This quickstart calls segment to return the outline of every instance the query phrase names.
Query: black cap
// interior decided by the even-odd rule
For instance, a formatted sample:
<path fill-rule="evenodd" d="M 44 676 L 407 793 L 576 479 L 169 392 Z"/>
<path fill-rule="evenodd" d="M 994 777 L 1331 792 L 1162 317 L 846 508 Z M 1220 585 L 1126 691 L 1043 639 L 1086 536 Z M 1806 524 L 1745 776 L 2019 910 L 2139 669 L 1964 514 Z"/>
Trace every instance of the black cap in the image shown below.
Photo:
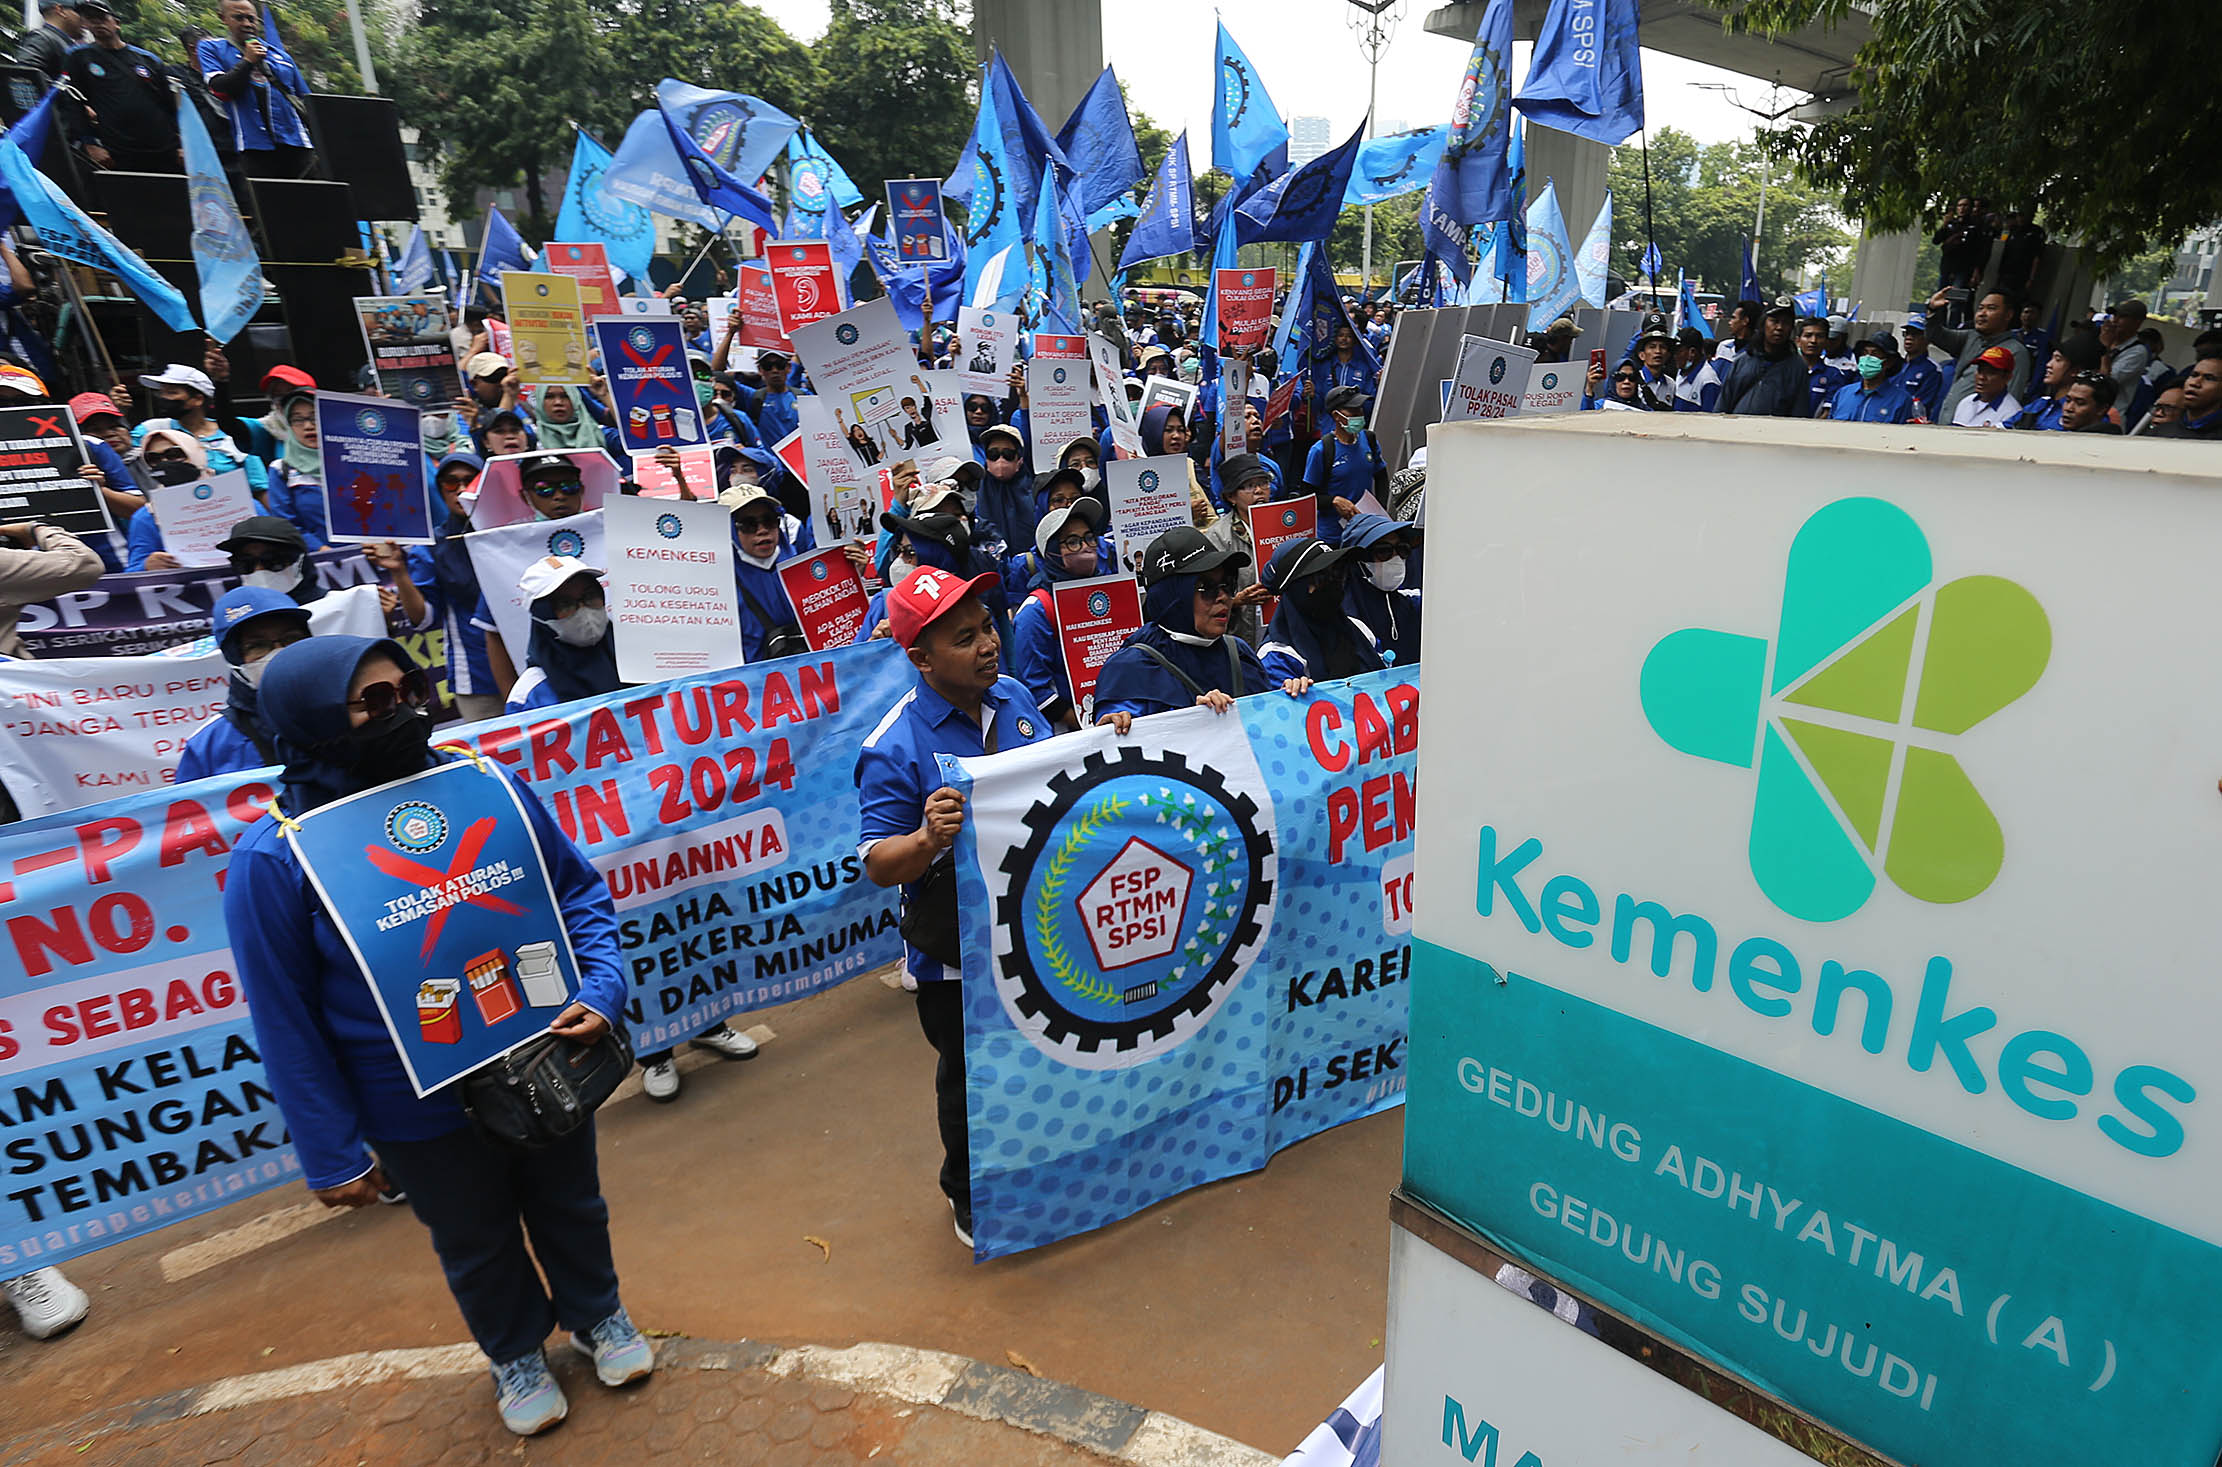
<path fill-rule="evenodd" d="M 1352 552 L 1353 546 L 1329 546 L 1312 537 L 1285 542 L 1277 548 L 1261 572 L 1260 580 L 1275 595 L 1285 594 L 1297 580 L 1339 566 Z"/>
<path fill-rule="evenodd" d="M 1325 405 L 1330 412 L 1351 408 L 1358 408 L 1370 404 L 1371 398 L 1359 388 L 1354 385 L 1345 385 L 1333 389 L 1328 393 Z"/>
<path fill-rule="evenodd" d="M 1797 315 L 1797 308 L 1794 303 L 1786 301 L 1778 301 L 1764 308 L 1763 316 L 1768 317 L 1780 316 L 1794 319 Z"/>
<path fill-rule="evenodd" d="M 290 521 L 279 516 L 259 515 L 247 518 L 234 525 L 227 539 L 218 543 L 214 548 L 229 553 L 245 543 L 271 543 L 306 551 L 306 546 L 302 531 Z"/>
<path fill-rule="evenodd" d="M 1703 347 L 1711 344 L 1711 338 L 1698 328 L 1686 325 L 1679 330 L 1676 336 L 1678 346 Z"/>
<path fill-rule="evenodd" d="M 1646 326 L 1634 339 L 1632 346 L 1639 347 L 1652 340 L 1673 344 L 1674 339 L 1663 324 L 1652 324 Z"/>
<path fill-rule="evenodd" d="M 1899 349 L 1894 339 L 1886 332 L 1879 332 L 1859 341 L 1855 347 L 1855 356 L 1859 351 L 1869 348 L 1875 348 L 1879 354 L 1890 356 L 1899 354 Z"/>
<path fill-rule="evenodd" d="M 1065 467 L 1057 470 L 1036 482 L 1036 490 L 1046 496 L 1052 492 L 1059 483 L 1068 483 L 1085 494 L 1087 486 L 1085 475 L 1077 468 Z"/>
<path fill-rule="evenodd" d="M 542 478 L 561 476 L 570 477 L 583 477 L 581 468 L 566 455 L 558 453 L 539 453 L 527 457 L 519 466 L 519 479 L 521 484 L 528 484 Z"/>
<path fill-rule="evenodd" d="M 1248 565 L 1251 559 L 1246 552 L 1220 546 L 1194 527 L 1182 526 L 1165 531 L 1149 543 L 1143 555 L 1143 575 L 1150 585 L 1171 576 L 1201 574 L 1225 564 Z"/>
<path fill-rule="evenodd" d="M 898 536 L 907 535 L 914 539 L 924 538 L 947 546 L 961 556 L 968 550 L 970 542 L 969 530 L 963 518 L 953 514 L 935 513 L 918 516 L 903 516 L 884 511 L 880 517 L 881 527 Z"/>
<path fill-rule="evenodd" d="M 1254 477 L 1270 479 L 1271 473 L 1260 456 L 1248 452 L 1227 457 L 1220 466 L 1221 483 L 1229 489 L 1236 488 Z"/>

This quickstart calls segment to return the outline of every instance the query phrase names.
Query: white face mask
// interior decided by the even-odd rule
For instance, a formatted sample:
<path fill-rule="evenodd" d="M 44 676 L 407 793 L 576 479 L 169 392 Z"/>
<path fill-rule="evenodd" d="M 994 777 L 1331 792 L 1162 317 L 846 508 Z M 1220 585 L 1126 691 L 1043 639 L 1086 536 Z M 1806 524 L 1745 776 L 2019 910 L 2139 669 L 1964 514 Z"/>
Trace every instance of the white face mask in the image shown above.
<path fill-rule="evenodd" d="M 272 590 L 289 594 L 301 584 L 305 573 L 305 562 L 297 559 L 291 566 L 278 570 L 258 569 L 244 573 L 241 577 L 241 586 Z"/>
<path fill-rule="evenodd" d="M 269 654 L 259 659 L 236 667 L 233 671 L 249 688 L 259 690 L 259 685 L 271 659 Z"/>
<path fill-rule="evenodd" d="M 1367 578 L 1376 588 L 1385 592 L 1393 592 L 1400 588 L 1405 578 L 1407 563 L 1401 555 L 1384 562 L 1369 562 L 1366 567 Z"/>
<path fill-rule="evenodd" d="M 549 627 L 558 640 L 569 646 L 588 647 L 598 644 L 610 628 L 609 614 L 606 607 L 582 606 L 567 616 L 557 620 L 540 619 Z"/>
<path fill-rule="evenodd" d="M 918 561 L 913 557 L 898 555 L 891 560 L 888 574 L 889 582 L 892 586 L 900 584 L 918 569 Z"/>
<path fill-rule="evenodd" d="M 452 412 L 424 413 L 420 419 L 420 434 L 423 442 L 429 444 L 444 443 L 453 436 L 455 417 Z"/>

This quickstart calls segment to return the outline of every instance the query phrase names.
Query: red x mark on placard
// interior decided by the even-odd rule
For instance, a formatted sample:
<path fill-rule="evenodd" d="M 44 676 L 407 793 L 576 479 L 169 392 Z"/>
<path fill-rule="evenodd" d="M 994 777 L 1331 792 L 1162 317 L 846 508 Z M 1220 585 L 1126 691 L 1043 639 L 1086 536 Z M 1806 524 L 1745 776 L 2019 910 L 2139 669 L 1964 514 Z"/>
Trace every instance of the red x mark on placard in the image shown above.
<path fill-rule="evenodd" d="M 68 431 L 62 424 L 60 415 L 43 415 L 34 413 L 26 416 L 35 436 L 45 436 L 68 437 Z"/>
<path fill-rule="evenodd" d="M 445 872 L 378 846 L 366 846 L 365 851 L 372 864 L 392 877 L 436 890 L 470 871 L 498 823 L 494 816 L 485 816 L 474 822 L 463 834 L 452 862 Z M 463 902 L 507 915 L 522 916 L 524 908 L 486 892 L 463 897 Z M 453 905 L 449 904 L 434 913 L 426 920 L 426 933 L 419 956 L 429 959 Z"/>

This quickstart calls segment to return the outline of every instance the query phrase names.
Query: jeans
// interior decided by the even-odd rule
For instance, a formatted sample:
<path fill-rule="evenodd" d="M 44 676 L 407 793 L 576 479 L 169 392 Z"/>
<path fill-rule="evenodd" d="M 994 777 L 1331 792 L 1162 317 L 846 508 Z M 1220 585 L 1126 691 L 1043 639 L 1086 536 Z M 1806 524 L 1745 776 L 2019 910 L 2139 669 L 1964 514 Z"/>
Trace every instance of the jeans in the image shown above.
<path fill-rule="evenodd" d="M 953 980 L 920 983 L 915 994 L 921 1029 L 938 1055 L 935 1077 L 936 1117 L 945 1155 L 938 1178 L 941 1189 L 962 1215 L 969 1216 L 971 1205 L 963 1032 L 963 997 L 960 982 Z"/>
<path fill-rule="evenodd" d="M 593 1122 L 545 1150 L 529 1152 L 500 1145 L 468 1127 L 429 1141 L 373 1141 L 372 1146 L 391 1180 L 407 1192 L 411 1208 L 428 1229 L 451 1291 L 474 1339 L 493 1363 L 505 1363 L 537 1351 L 557 1322 L 574 1333 L 584 1332 L 619 1308 L 619 1289 L 608 1230 L 608 1210 L 600 1191 Z"/>

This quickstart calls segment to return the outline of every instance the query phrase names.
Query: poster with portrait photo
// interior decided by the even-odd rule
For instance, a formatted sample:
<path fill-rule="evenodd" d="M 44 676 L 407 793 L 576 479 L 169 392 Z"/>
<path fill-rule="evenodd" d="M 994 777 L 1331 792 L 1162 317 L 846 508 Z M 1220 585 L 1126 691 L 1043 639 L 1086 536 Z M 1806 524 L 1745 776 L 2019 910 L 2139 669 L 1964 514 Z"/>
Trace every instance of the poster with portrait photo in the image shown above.
<path fill-rule="evenodd" d="M 1136 412 L 1136 422 L 1142 421 L 1153 407 L 1163 404 L 1169 404 L 1176 408 L 1184 421 L 1194 431 L 1194 407 L 1200 392 L 1199 386 L 1172 378 L 1153 376 L 1145 380 L 1142 397 Z"/>

